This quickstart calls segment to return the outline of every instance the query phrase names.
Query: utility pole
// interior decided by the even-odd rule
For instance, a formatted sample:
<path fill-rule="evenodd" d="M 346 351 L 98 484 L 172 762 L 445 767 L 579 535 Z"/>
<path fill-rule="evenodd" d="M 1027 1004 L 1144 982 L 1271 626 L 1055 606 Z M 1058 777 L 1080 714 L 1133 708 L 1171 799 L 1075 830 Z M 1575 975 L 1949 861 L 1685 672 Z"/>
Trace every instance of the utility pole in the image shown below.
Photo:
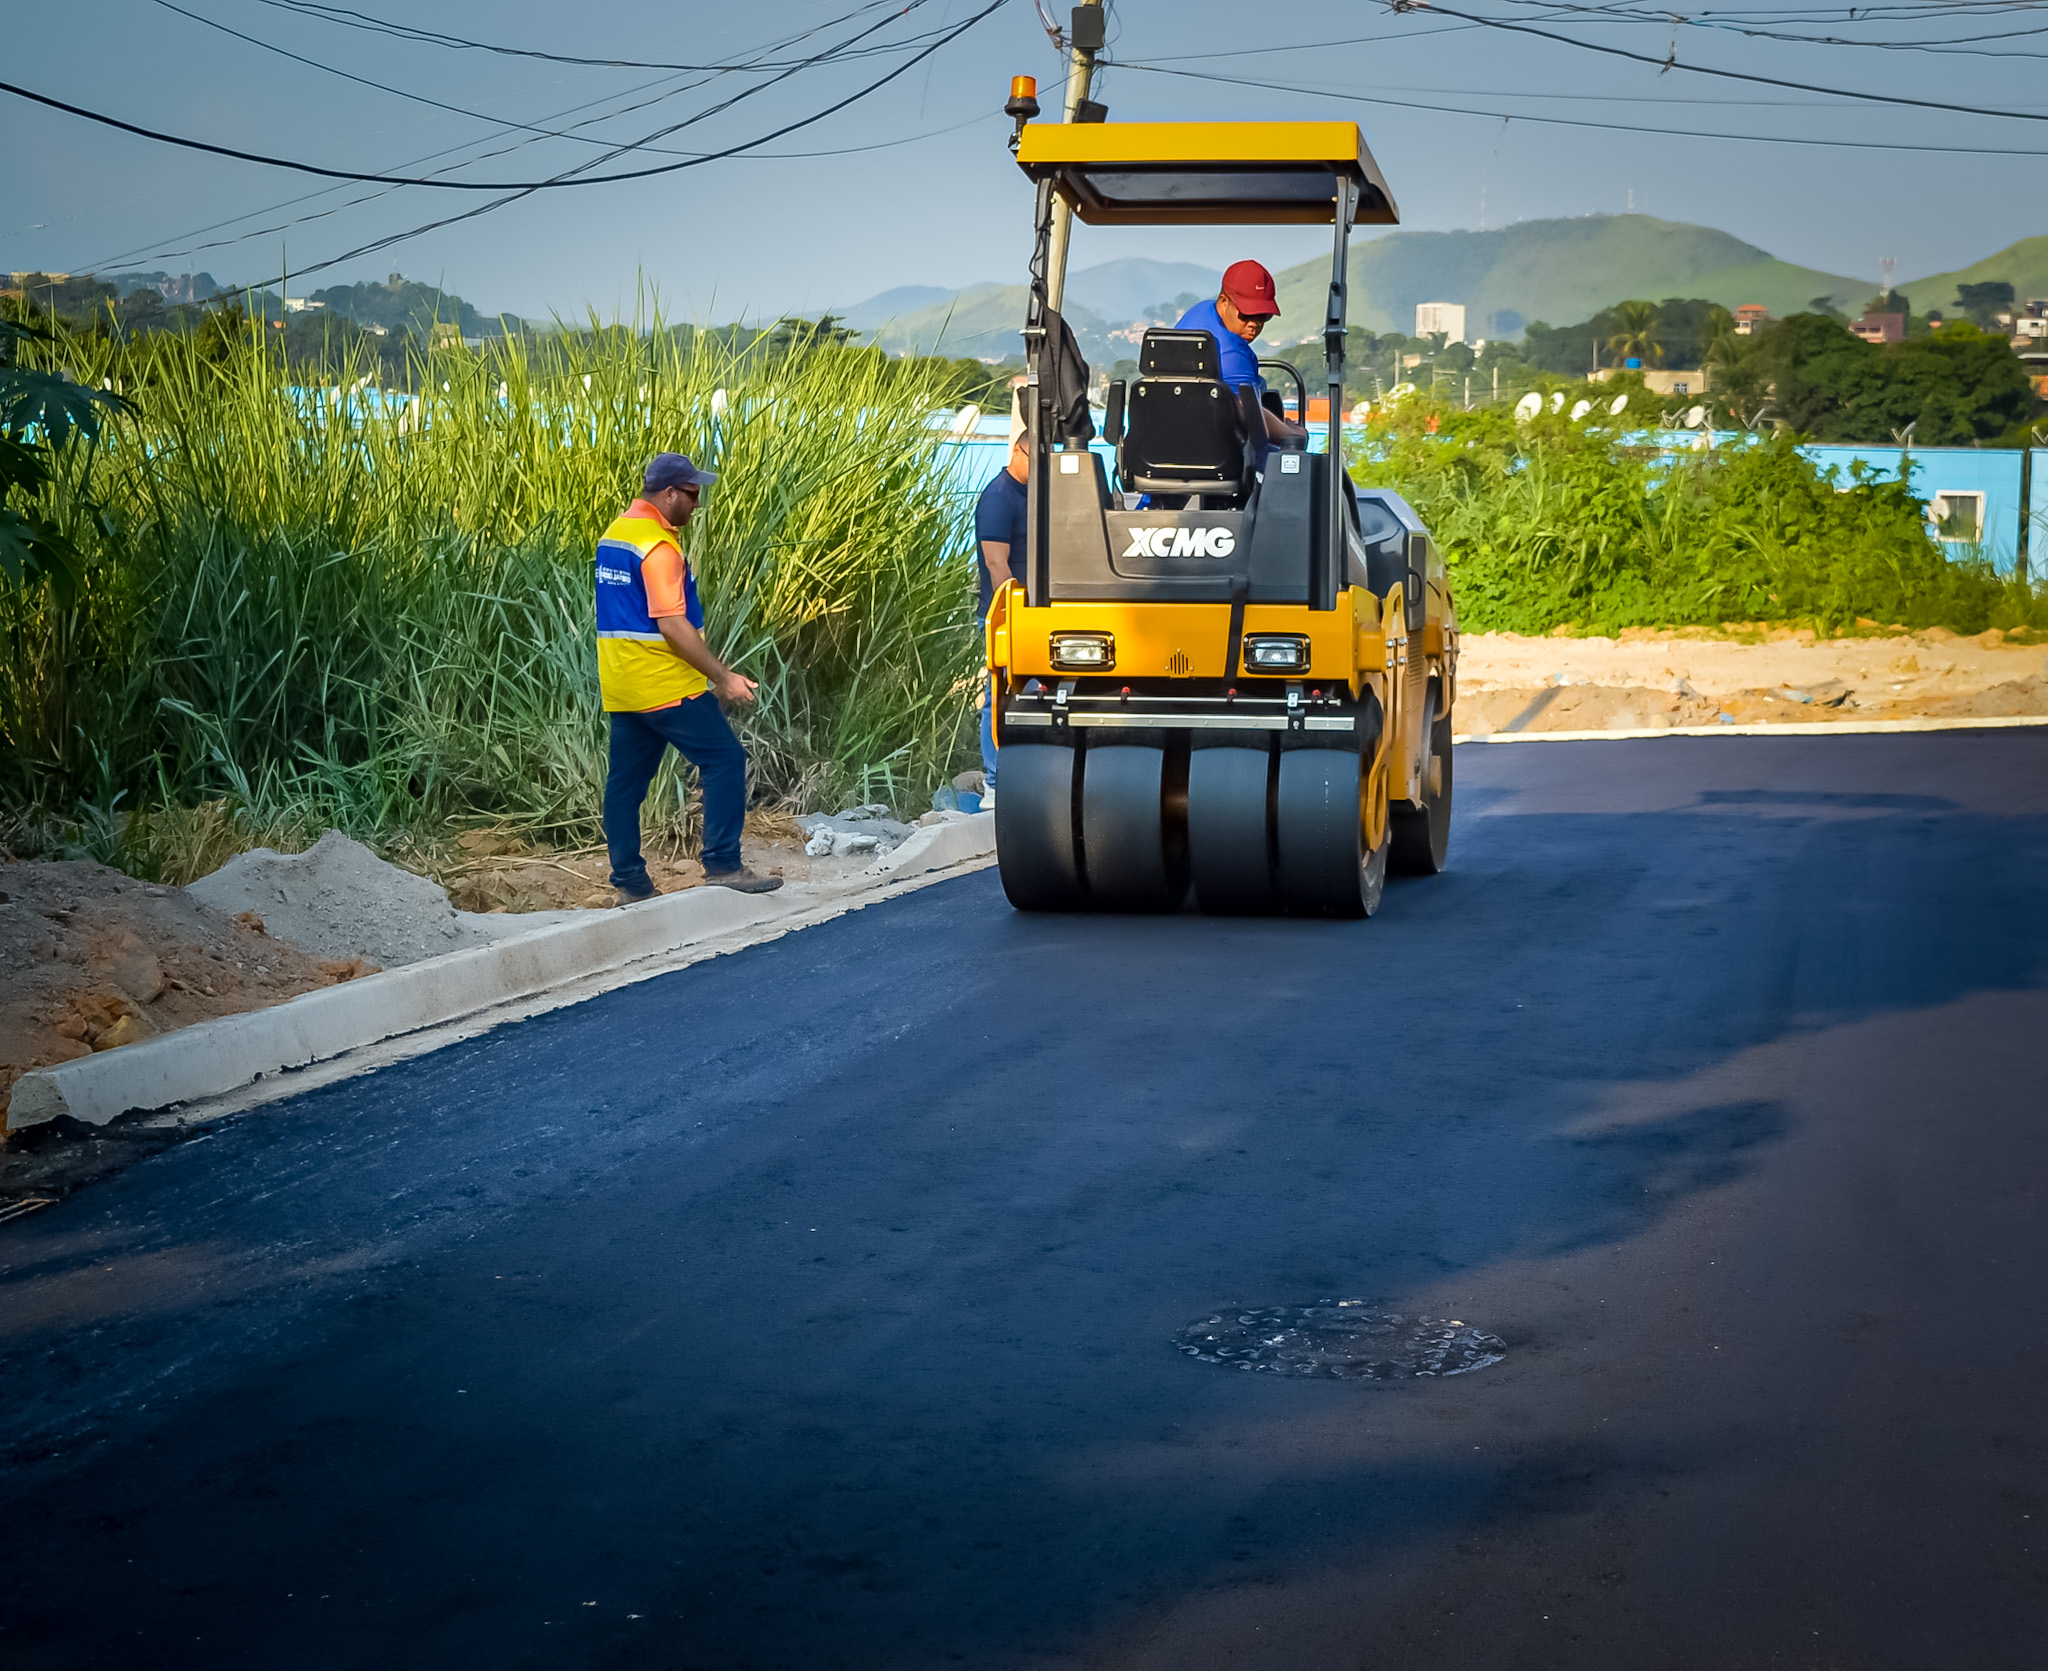
<path fill-rule="evenodd" d="M 1072 9 L 1068 34 L 1070 65 L 1063 120 L 1068 123 L 1105 121 L 1107 109 L 1089 98 L 1096 56 L 1106 41 L 1106 14 L 1101 0 L 1086 0 Z M 1062 310 L 1073 214 L 1065 198 L 1056 198 L 1053 208 L 1047 275 L 1047 303 L 1054 312 Z"/>

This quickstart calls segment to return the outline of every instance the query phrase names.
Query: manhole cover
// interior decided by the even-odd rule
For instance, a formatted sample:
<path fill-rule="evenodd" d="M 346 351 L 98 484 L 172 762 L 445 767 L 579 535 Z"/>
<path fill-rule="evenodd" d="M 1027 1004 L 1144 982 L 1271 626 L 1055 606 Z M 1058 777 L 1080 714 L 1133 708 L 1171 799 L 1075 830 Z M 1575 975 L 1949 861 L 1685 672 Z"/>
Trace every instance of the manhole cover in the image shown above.
<path fill-rule="evenodd" d="M 1334 1300 L 1308 1305 L 1224 1310 L 1187 1327 L 1174 1338 L 1179 1350 L 1201 1361 L 1243 1370 L 1293 1376 L 1384 1381 L 1459 1375 L 1499 1362 L 1505 1355 L 1505 1342 L 1460 1320 L 1378 1310 L 1359 1300 Z"/>

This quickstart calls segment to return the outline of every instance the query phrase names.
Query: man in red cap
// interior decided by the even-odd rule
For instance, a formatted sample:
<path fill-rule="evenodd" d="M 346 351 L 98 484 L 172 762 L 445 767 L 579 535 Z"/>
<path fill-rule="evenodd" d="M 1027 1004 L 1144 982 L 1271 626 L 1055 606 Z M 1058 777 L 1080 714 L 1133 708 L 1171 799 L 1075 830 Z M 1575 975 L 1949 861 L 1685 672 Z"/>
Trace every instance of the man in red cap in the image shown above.
<path fill-rule="evenodd" d="M 1267 268 L 1254 260 L 1242 260 L 1231 265 L 1223 274 L 1218 297 L 1189 309 L 1177 323 L 1176 329 L 1208 331 L 1217 341 L 1222 382 L 1233 389 L 1250 383 L 1262 398 L 1267 386 L 1258 371 L 1257 356 L 1252 346 L 1268 320 L 1279 315 L 1274 281 Z M 1267 440 L 1298 446 L 1306 441 L 1306 431 L 1267 409 L 1264 414 Z"/>

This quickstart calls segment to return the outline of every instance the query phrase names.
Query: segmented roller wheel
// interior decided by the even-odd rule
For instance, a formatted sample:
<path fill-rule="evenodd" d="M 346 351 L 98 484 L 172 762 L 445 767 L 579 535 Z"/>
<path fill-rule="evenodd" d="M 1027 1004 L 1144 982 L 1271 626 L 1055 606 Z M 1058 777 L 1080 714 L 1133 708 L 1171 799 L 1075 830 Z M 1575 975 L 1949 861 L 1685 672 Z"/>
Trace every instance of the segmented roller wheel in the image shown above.
<path fill-rule="evenodd" d="M 1202 910 L 1214 913 L 1262 913 L 1280 910 L 1281 900 L 1273 885 L 1269 847 L 1268 793 L 1271 758 L 1267 750 L 1231 747 L 1194 750 L 1189 759 L 1187 816 L 1188 860 L 1195 894 Z"/>
<path fill-rule="evenodd" d="M 1423 763 L 1421 803 L 1397 803 L 1391 811 L 1390 867 L 1396 874 L 1431 875 L 1441 872 L 1446 864 L 1451 823 L 1453 746 L 1451 717 L 1442 711 L 1439 687 L 1432 681 L 1425 699 L 1423 735 L 1428 752 Z"/>
<path fill-rule="evenodd" d="M 1004 890 L 1012 905 L 1021 910 L 1054 911 L 1083 909 L 1088 902 L 1075 843 L 1074 783 L 1077 755 L 1072 749 L 1040 745 L 1011 745 L 1001 750 L 995 815 L 999 872 Z"/>
<path fill-rule="evenodd" d="M 1088 749 L 1082 760 L 1082 860 L 1090 903 L 1098 907 L 1119 910 L 1163 911 L 1178 908 L 1185 894 L 1188 878 L 1179 853 L 1169 853 L 1163 816 L 1164 752 L 1152 747 L 1113 746 Z M 997 805 L 999 816 L 1008 787 L 1006 771 Z"/>
<path fill-rule="evenodd" d="M 1348 917 L 1369 916 L 1377 908 L 1386 873 L 1387 843 L 1368 853 L 1363 849 L 1361 757 L 1354 751 L 1307 749 L 1281 754 L 1275 803 L 1277 836 L 1277 879 L 1286 907 L 1298 913 Z"/>

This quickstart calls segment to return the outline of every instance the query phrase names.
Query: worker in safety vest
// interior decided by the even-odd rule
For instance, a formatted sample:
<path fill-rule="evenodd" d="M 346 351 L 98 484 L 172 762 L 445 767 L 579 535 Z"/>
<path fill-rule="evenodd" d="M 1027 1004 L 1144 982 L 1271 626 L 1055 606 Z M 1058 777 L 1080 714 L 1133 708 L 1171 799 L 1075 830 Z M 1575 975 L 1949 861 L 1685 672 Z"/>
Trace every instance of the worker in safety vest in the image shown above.
<path fill-rule="evenodd" d="M 732 670 L 713 653 L 702 636 L 703 613 L 693 572 L 677 536 L 699 507 L 703 489 L 717 478 L 680 454 L 662 453 L 646 466 L 643 493 L 607 529 L 595 548 L 595 591 L 601 697 L 610 719 L 610 756 L 603 815 L 614 888 L 622 905 L 656 896 L 641 850 L 640 810 L 666 748 L 673 745 L 699 772 L 703 811 L 702 862 L 706 881 L 750 893 L 772 891 L 782 879 L 753 872 L 741 863 L 746 757 L 720 702 L 753 703 L 756 682 Z"/>

